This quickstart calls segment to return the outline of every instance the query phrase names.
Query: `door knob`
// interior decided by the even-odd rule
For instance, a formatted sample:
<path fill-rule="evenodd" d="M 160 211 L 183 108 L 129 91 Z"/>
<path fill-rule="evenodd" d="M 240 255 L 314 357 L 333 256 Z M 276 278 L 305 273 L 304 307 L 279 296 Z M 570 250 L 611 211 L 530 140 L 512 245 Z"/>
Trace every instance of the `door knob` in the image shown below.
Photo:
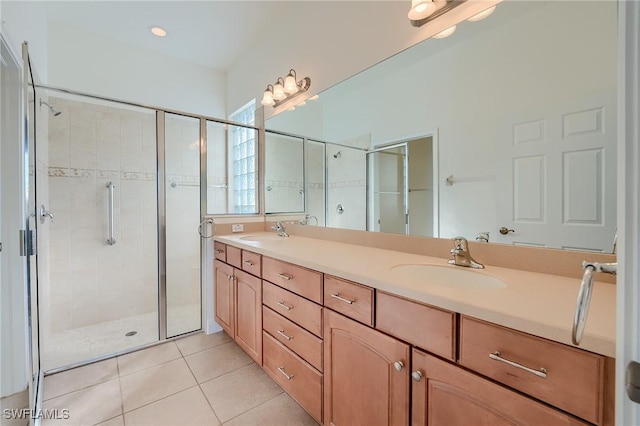
<path fill-rule="evenodd" d="M 510 229 L 506 227 L 501 227 L 499 230 L 500 234 L 505 235 L 506 235 L 511 232 L 515 232 L 515 230 L 514 229 Z"/>

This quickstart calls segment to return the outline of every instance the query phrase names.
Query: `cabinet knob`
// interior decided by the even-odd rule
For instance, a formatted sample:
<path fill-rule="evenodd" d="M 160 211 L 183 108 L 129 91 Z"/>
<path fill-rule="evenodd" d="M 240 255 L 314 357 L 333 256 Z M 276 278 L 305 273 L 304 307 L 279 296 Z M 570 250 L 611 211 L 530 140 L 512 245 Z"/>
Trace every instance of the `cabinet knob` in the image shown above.
<path fill-rule="evenodd" d="M 423 375 L 420 370 L 412 372 L 411 376 L 414 381 L 419 382 L 420 382 L 423 377 Z"/>
<path fill-rule="evenodd" d="M 402 361 L 395 361 L 393 365 L 396 371 L 401 371 L 404 367 L 404 365 Z"/>

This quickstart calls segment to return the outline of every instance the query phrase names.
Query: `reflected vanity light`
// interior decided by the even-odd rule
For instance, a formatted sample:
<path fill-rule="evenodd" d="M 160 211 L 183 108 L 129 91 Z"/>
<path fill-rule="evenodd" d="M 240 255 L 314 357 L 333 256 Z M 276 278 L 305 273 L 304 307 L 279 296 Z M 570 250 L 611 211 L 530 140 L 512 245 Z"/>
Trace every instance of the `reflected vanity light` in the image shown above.
<path fill-rule="evenodd" d="M 283 103 L 303 94 L 308 91 L 311 82 L 309 77 L 306 77 L 296 82 L 297 77 L 294 69 L 291 68 L 286 78 L 278 77 L 274 85 L 268 84 L 264 92 L 261 104 L 265 106 L 271 106 L 275 108 L 279 106 Z"/>
<path fill-rule="evenodd" d="M 495 10 L 496 9 L 496 5 L 493 6 L 467 19 L 468 21 L 473 22 L 479 21 L 486 18 L 492 14 Z"/>
<path fill-rule="evenodd" d="M 149 31 L 155 36 L 159 37 L 163 37 L 167 36 L 167 31 L 161 27 L 153 25 L 149 27 Z"/>
<path fill-rule="evenodd" d="M 431 0 L 412 0 L 411 8 L 408 13 L 408 19 L 415 21 L 420 20 L 425 18 L 432 14 L 436 9 L 436 4 Z"/>
<path fill-rule="evenodd" d="M 456 29 L 456 25 L 454 25 L 450 27 L 432 36 L 434 37 L 432 38 L 441 39 L 448 37 L 454 33 Z"/>

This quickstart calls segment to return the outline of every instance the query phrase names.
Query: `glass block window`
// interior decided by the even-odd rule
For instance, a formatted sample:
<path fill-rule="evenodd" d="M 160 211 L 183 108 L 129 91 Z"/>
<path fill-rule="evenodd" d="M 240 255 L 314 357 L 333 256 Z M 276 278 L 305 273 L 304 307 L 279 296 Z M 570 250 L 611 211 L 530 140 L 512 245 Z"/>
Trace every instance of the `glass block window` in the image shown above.
<path fill-rule="evenodd" d="M 257 130 L 239 126 L 230 126 L 230 131 L 231 135 L 230 139 L 232 154 L 234 191 L 233 195 L 234 213 L 258 213 L 256 198 L 256 150 Z M 228 117 L 230 120 L 239 123 L 250 125 L 254 125 L 255 121 L 255 99 Z"/>

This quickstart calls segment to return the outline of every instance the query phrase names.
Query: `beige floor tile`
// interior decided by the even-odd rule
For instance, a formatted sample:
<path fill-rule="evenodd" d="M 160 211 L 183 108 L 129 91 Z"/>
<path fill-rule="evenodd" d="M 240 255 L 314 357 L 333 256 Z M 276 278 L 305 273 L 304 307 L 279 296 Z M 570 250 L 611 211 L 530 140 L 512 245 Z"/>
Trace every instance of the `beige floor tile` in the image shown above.
<path fill-rule="evenodd" d="M 127 426 L 140 426 L 144 425 L 155 426 L 171 426 L 175 425 L 186 426 L 190 426 L 219 425 L 220 423 L 215 415 L 206 399 L 198 386 L 194 387 L 137 409 L 125 414 L 125 421 Z"/>
<path fill-rule="evenodd" d="M 29 405 L 29 390 L 28 388 L 23 391 L 4 397 L 0 399 L 0 424 L 3 426 L 27 426 L 29 423 L 29 413 L 27 412 L 18 411 L 24 409 L 28 409 Z M 4 411 L 6 410 L 16 410 L 16 411 Z"/>
<path fill-rule="evenodd" d="M 43 420 L 41 424 L 44 426 L 51 425 L 75 426 L 76 425 L 93 425 L 122 414 L 122 400 L 119 379 L 115 379 L 57 397 L 44 402 L 43 407 L 46 410 L 58 410 L 58 413 L 62 415 L 64 410 L 68 410 L 69 419 L 53 419 Z"/>
<path fill-rule="evenodd" d="M 253 362 L 249 356 L 245 354 L 243 350 L 233 342 L 231 342 L 184 357 L 199 383 L 215 378 L 244 366 L 251 364 Z"/>
<path fill-rule="evenodd" d="M 169 342 L 117 357 L 118 367 L 120 376 L 126 375 L 152 367 L 180 358 L 181 354 L 174 342 Z"/>
<path fill-rule="evenodd" d="M 201 384 L 201 388 L 209 401 L 220 421 L 224 422 L 245 412 L 269 400 L 283 392 L 282 388 L 276 383 L 256 364 L 250 364 L 227 374 Z"/>
<path fill-rule="evenodd" d="M 113 418 L 98 424 L 95 426 L 124 426 L 124 419 L 123 415 L 120 415 L 120 416 Z"/>
<path fill-rule="evenodd" d="M 181 339 L 175 341 L 182 355 L 185 356 L 226 343 L 231 342 L 231 338 L 226 333 L 221 331 L 216 333 L 208 334 L 201 333 Z"/>
<path fill-rule="evenodd" d="M 308 414 L 290 397 L 285 393 L 280 395 L 257 407 L 225 423 L 224 426 L 253 426 L 257 425 L 264 426 L 305 426 L 303 425 L 318 426 L 317 422 Z"/>
<path fill-rule="evenodd" d="M 116 358 L 106 360 L 45 377 L 44 382 L 44 400 L 46 400 L 71 392 L 114 379 L 118 377 L 118 372 Z"/>
<path fill-rule="evenodd" d="M 181 391 L 194 386 L 196 382 L 188 367 L 184 360 L 180 358 L 155 367 L 149 368 L 120 378 L 122 389 L 124 411 L 127 412 Z"/>

